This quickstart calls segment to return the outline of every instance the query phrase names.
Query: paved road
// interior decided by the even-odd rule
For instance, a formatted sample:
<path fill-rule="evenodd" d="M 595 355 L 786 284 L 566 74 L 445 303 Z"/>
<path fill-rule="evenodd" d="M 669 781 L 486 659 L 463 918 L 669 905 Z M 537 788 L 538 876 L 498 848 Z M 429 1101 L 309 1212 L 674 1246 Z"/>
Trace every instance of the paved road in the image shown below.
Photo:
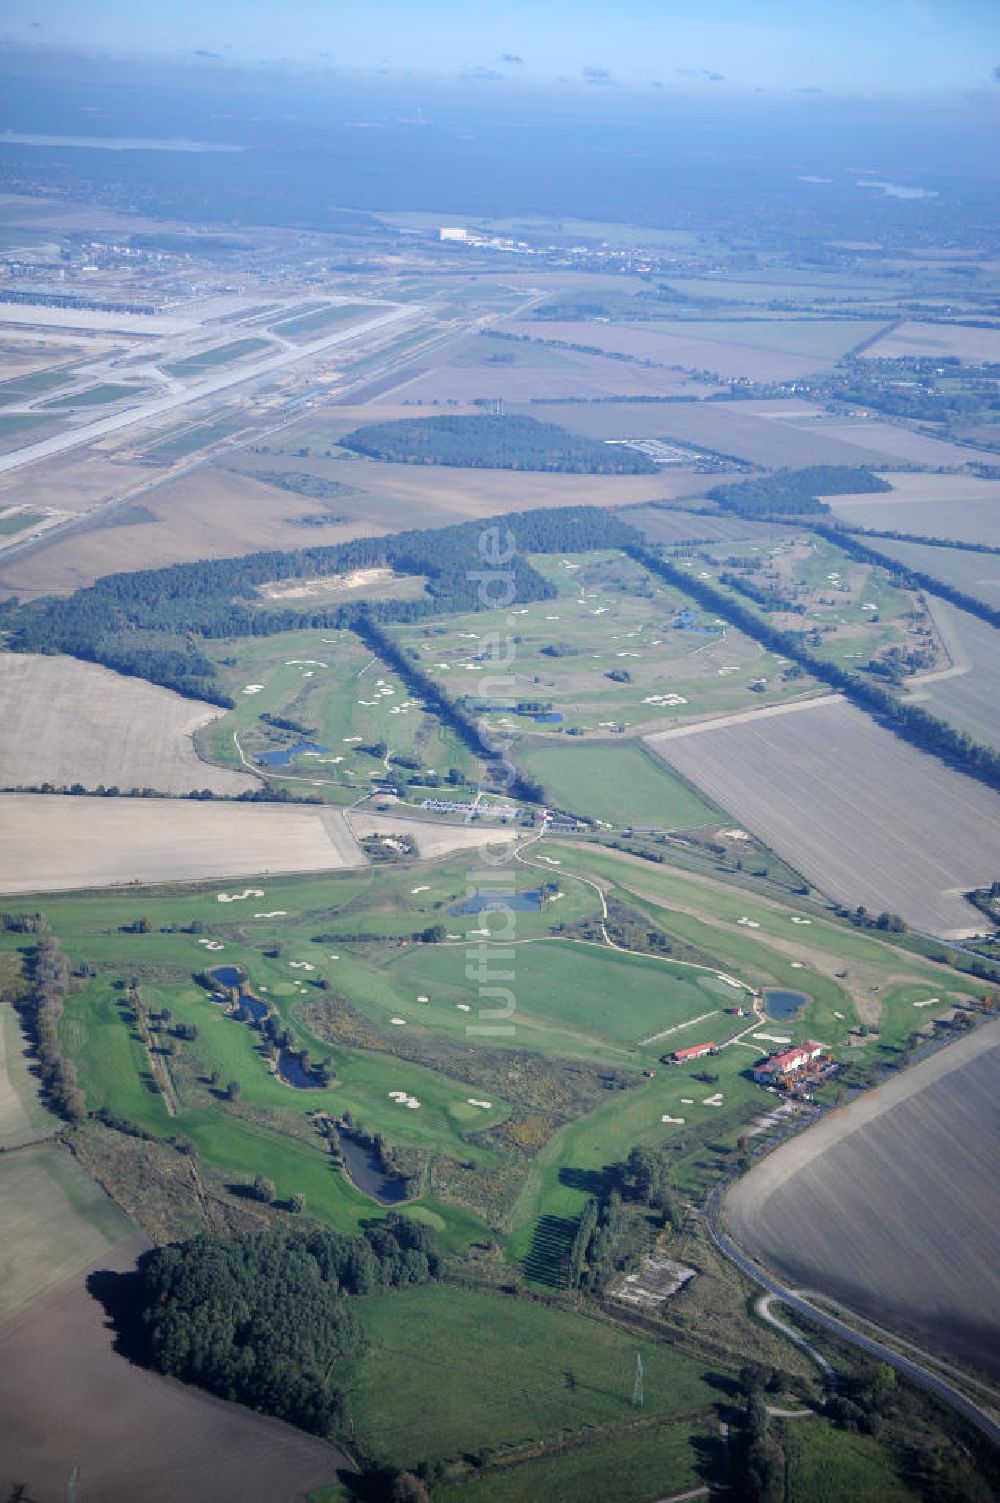
<path fill-rule="evenodd" d="M 336 332 L 297 348 L 270 355 L 254 363 L 207 378 L 188 387 L 51 437 L 22 447 L 0 457 L 0 474 L 9 473 L 141 423 L 227 390 L 268 376 L 390 324 L 415 317 L 424 311 L 422 304 L 394 305 L 363 323 Z"/>
<path fill-rule="evenodd" d="M 889 1366 L 922 1388 L 930 1392 L 965 1418 L 995 1445 L 1000 1445 L 1000 1425 L 986 1412 L 955 1387 L 924 1367 L 871 1337 L 861 1334 L 839 1319 L 818 1309 L 799 1294 L 788 1288 L 740 1250 L 721 1228 L 719 1221 L 719 1188 L 710 1196 L 706 1211 L 706 1220 L 710 1234 L 719 1250 L 746 1275 L 775 1297 L 810 1321 Z"/>

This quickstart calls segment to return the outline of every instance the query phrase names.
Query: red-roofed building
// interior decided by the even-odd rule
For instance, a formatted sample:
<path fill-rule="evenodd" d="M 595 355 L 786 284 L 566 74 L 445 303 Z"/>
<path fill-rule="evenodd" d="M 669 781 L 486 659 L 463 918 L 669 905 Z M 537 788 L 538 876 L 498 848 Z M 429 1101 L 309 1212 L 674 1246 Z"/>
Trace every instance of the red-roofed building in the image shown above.
<path fill-rule="evenodd" d="M 811 1041 L 807 1041 L 772 1054 L 754 1068 L 753 1075 L 756 1082 L 766 1084 L 771 1083 L 777 1078 L 794 1074 L 823 1055 L 825 1046 Z"/>
<path fill-rule="evenodd" d="M 717 1053 L 717 1047 L 714 1042 L 709 1041 L 705 1043 L 687 1047 L 674 1051 L 672 1055 L 672 1061 L 680 1063 Z"/>

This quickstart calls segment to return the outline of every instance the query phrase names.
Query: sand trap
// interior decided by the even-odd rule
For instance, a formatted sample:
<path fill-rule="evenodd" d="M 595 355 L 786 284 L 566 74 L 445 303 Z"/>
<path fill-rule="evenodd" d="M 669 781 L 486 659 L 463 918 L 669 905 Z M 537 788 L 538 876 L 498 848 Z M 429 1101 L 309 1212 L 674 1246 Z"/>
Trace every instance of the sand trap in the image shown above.
<path fill-rule="evenodd" d="M 300 961 L 289 962 L 290 968 L 312 971 L 316 968 L 313 963 Z"/>
<path fill-rule="evenodd" d="M 487 1110 L 491 1109 L 492 1103 L 488 1101 L 468 1098 L 468 1104 L 475 1107 Z"/>
<path fill-rule="evenodd" d="M 693 1098 L 681 1098 L 681 1104 L 687 1105 L 691 1105 L 695 1104 Z"/>
<path fill-rule="evenodd" d="M 419 994 L 417 997 L 417 1001 L 421 1003 L 425 1003 L 429 1002 L 429 996 L 424 994 Z"/>
<path fill-rule="evenodd" d="M 457 1009 L 467 1013 L 471 1010 L 469 1004 L 464 1004 L 460 1003 L 455 1005 Z"/>
<path fill-rule="evenodd" d="M 811 925 L 813 921 L 809 918 L 794 916 L 792 916 L 791 921 L 793 924 L 802 925 Z"/>
<path fill-rule="evenodd" d="M 703 1099 L 702 1104 L 711 1107 L 718 1107 L 722 1105 L 724 1101 L 724 1094 L 720 1092 L 712 1096 Z"/>
<path fill-rule="evenodd" d="M 759 929 L 761 926 L 759 922 L 754 920 L 747 916 L 741 916 L 737 921 L 739 925 L 755 929 Z"/>
<path fill-rule="evenodd" d="M 341 955 L 337 954 L 331 954 L 327 957 L 333 961 L 339 961 Z"/>
<path fill-rule="evenodd" d="M 682 1117 L 674 1117 L 668 1114 L 663 1114 L 661 1117 L 661 1122 L 667 1124 L 684 1125 L 686 1119 Z"/>
<path fill-rule="evenodd" d="M 405 1026 L 406 1020 L 400 1017 L 393 1016 L 389 1021 L 394 1026 Z"/>
<path fill-rule="evenodd" d="M 790 1036 L 781 1036 L 763 1032 L 757 1032 L 752 1035 L 755 1041 L 774 1043 L 784 1045 L 791 1042 Z"/>
<path fill-rule="evenodd" d="M 793 969 L 803 969 L 803 963 L 799 961 L 792 961 L 789 966 Z"/>
<path fill-rule="evenodd" d="M 239 893 L 230 894 L 223 892 L 217 893 L 217 901 L 225 903 L 244 900 L 250 897 L 261 897 L 265 895 L 264 890 L 253 888 L 248 888 Z"/>
<path fill-rule="evenodd" d="M 914 1002 L 913 1006 L 916 1008 L 922 1008 L 937 1004 L 940 1002 L 940 998 L 936 997 L 935 997 L 921 1001 Z"/>
<path fill-rule="evenodd" d="M 287 910 L 273 910 L 269 911 L 255 913 L 254 917 L 258 919 L 266 919 L 281 916 L 287 916 Z"/>
<path fill-rule="evenodd" d="M 254 695 L 262 691 L 266 686 L 262 684 L 249 684 L 244 686 L 242 692 L 246 695 Z"/>
<path fill-rule="evenodd" d="M 416 895 L 429 890 L 429 885 L 423 884 L 415 887 L 411 888 L 411 894 Z"/>

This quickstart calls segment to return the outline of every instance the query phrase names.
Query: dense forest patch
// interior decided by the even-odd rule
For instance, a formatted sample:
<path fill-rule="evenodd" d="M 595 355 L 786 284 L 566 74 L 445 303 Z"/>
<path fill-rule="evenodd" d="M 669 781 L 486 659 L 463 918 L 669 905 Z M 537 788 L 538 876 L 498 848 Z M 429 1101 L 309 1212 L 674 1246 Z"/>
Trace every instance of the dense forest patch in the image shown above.
<path fill-rule="evenodd" d="M 658 468 L 645 454 L 617 445 L 613 446 L 571 433 L 557 425 L 519 416 L 442 416 L 365 425 L 340 439 L 341 446 L 368 456 L 399 463 L 588 474 L 655 474 Z"/>

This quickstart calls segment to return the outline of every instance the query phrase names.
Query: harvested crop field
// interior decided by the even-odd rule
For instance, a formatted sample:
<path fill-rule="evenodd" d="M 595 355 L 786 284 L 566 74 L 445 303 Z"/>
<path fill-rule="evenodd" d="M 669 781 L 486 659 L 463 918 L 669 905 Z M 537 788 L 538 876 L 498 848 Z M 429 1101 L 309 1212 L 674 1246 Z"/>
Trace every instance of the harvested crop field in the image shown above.
<path fill-rule="evenodd" d="M 101 785 L 178 794 L 208 788 L 217 793 L 235 795 L 259 785 L 251 775 L 211 766 L 198 758 L 193 741 L 194 732 L 225 712 L 136 678 L 122 676 L 97 665 L 62 656 L 0 653 L 0 787 L 29 787 L 49 783 L 57 787 L 79 783 L 89 790 Z"/>
<path fill-rule="evenodd" d="M 990 464 L 993 458 L 987 451 L 929 436 L 894 423 L 872 419 L 831 420 L 826 417 L 819 417 L 813 421 L 805 420 L 802 426 L 809 432 L 814 427 L 830 438 L 870 450 L 874 454 L 888 455 L 892 461 L 938 467 L 967 465 L 971 463 Z"/>
<path fill-rule="evenodd" d="M 848 441 L 834 431 L 828 422 L 815 421 L 816 407 L 796 399 L 766 401 L 708 402 L 680 402 L 662 406 L 641 404 L 554 405 L 545 409 L 546 420 L 562 424 L 573 431 L 596 437 L 665 437 L 767 467 L 801 467 L 815 464 L 864 465 L 892 463 L 891 454 L 862 445 L 861 440 Z"/>
<path fill-rule="evenodd" d="M 534 322 L 512 322 L 504 325 L 504 332 L 533 339 L 556 340 L 572 345 L 579 345 L 689 370 L 707 371 L 727 379 L 743 376 L 756 381 L 776 381 L 793 379 L 827 368 L 832 362 L 832 357 L 810 356 L 743 343 L 736 339 L 722 341 L 691 333 L 674 333 L 672 324 L 644 325 L 547 320 Z"/>
<path fill-rule="evenodd" d="M 0 565 L 3 583 L 24 599 L 42 593 L 64 594 L 88 585 L 101 575 L 218 557 L 230 557 L 258 549 L 282 549 L 335 543 L 385 530 L 353 515 L 341 525 L 319 527 L 301 519 L 323 521 L 330 516 L 324 507 L 307 497 L 264 484 L 248 476 L 234 474 L 205 465 L 145 492 L 138 503 L 114 508 L 79 531 L 57 538 L 27 555 Z"/>
<path fill-rule="evenodd" d="M 882 1325 L 898 1329 L 934 1351 L 954 1358 L 995 1378 L 1000 1377 L 1000 1274 L 995 1254 L 995 1230 L 1000 1213 L 1000 1186 L 995 1173 L 996 1072 L 1000 1061 L 1000 1023 L 993 1022 L 949 1045 L 776 1150 L 739 1182 L 725 1198 L 728 1227 L 745 1248 L 794 1285 L 829 1295 Z"/>
<path fill-rule="evenodd" d="M 0 1194 L 4 1208 L 4 1232 L 0 1266 L 0 1328 L 40 1296 L 101 1255 L 104 1250 L 131 1233 L 132 1227 L 105 1193 L 66 1150 L 53 1144 L 37 1144 L 0 1156 Z M 0 1417 L 6 1406 L 0 1402 Z"/>
<path fill-rule="evenodd" d="M 609 397 L 702 397 L 719 388 L 694 381 L 682 373 L 657 366 L 648 367 L 599 355 L 547 349 L 533 344 L 483 340 L 495 357 L 492 362 L 457 358 L 434 369 L 401 376 L 399 383 L 388 388 L 394 399 L 432 403 L 458 402 L 499 397 L 513 403 L 572 399 L 584 401 L 603 400 Z"/>
<path fill-rule="evenodd" d="M 422 855 L 430 857 L 516 838 L 520 831 L 512 828 L 495 830 L 482 821 L 474 825 L 449 825 L 373 813 L 352 813 L 349 826 L 342 811 L 324 807 L 101 798 L 16 793 L 0 795 L 0 845 L 5 857 L 0 879 L 0 893 L 60 891 L 122 885 L 137 882 L 191 881 L 238 876 L 338 870 L 365 864 L 351 829 L 359 834 L 412 834 Z"/>
<path fill-rule="evenodd" d="M 981 931 L 984 921 L 961 894 L 995 879 L 995 854 L 1000 845 L 1000 798 L 989 789 L 907 744 L 837 695 L 823 699 L 661 733 L 646 738 L 648 745 L 827 895 L 848 906 L 901 913 L 913 927 L 945 938 Z"/>
<path fill-rule="evenodd" d="M 907 680 L 907 696 L 977 740 L 1000 750 L 1000 631 L 937 597 L 927 596 L 928 607 L 952 661 L 952 668 Z"/>
<path fill-rule="evenodd" d="M 837 517 L 849 525 L 951 539 L 955 541 L 1000 546 L 1000 480 L 988 480 L 969 475 L 903 473 L 883 476 L 893 485 L 891 494 L 844 495 L 829 499 L 830 506 Z"/>
<path fill-rule="evenodd" d="M 363 864 L 363 857 L 338 811 L 306 806 L 194 802 L 163 799 L 137 800 L 11 793 L 0 795 L 0 848 L 4 853 L 0 893 L 55 891 L 143 882 L 180 881 L 282 872 L 335 870 Z"/>
<path fill-rule="evenodd" d="M 79 1272 L 0 1329 L 0 1490 L 5 1498 L 16 1483 L 27 1483 L 28 1496 L 39 1503 L 62 1503 L 70 1474 L 79 1468 L 75 1495 L 84 1503 L 174 1503 L 180 1498 L 218 1503 L 296 1503 L 313 1490 L 333 1484 L 344 1459 L 338 1451 L 315 1437 L 136 1367 L 115 1352 L 102 1305 L 87 1291 L 85 1275 Z M 90 1264 L 94 1271 L 127 1271 L 147 1243 L 134 1237 Z"/>
<path fill-rule="evenodd" d="M 995 609 L 1000 608 L 1000 555 L 955 548 L 942 548 L 929 545 L 877 538 L 872 544 L 878 551 L 909 567 L 932 576 Z"/>
<path fill-rule="evenodd" d="M 864 357 L 871 360 L 909 358 L 920 356 L 956 357 L 967 362 L 1000 362 L 1000 328 L 963 327 L 955 324 L 938 324 L 908 321 L 902 323 L 868 348 Z"/>

